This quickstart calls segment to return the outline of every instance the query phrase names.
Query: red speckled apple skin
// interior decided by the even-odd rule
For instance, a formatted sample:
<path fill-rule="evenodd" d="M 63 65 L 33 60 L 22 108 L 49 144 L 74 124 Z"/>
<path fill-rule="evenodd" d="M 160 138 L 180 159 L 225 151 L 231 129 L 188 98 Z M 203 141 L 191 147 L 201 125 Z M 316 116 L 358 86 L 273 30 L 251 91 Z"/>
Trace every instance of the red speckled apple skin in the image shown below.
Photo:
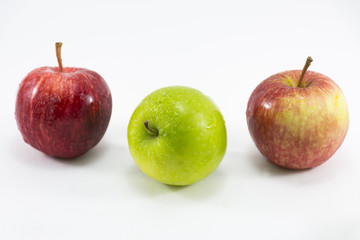
<path fill-rule="evenodd" d="M 349 123 L 348 110 L 344 95 L 336 83 L 326 76 L 316 72 L 307 71 L 304 77 L 302 87 L 297 87 L 297 82 L 300 76 L 301 70 L 294 70 L 280 73 L 272 76 L 260 83 L 253 92 L 249 99 L 246 113 L 249 132 L 259 151 L 269 160 L 279 166 L 292 169 L 303 169 L 315 167 L 323 163 L 331 157 L 341 145 L 347 132 Z"/>
<path fill-rule="evenodd" d="M 41 67 L 30 72 L 20 84 L 16 101 L 16 110 L 15 112 L 17 124 L 25 142 L 48 155 L 63 158 L 73 158 L 83 154 L 93 147 L 101 140 L 105 133 L 111 117 L 112 107 L 112 100 L 110 91 L 108 86 L 101 76 L 95 72 L 86 69 L 78 68 L 64 68 L 62 73 L 58 67 Z"/>

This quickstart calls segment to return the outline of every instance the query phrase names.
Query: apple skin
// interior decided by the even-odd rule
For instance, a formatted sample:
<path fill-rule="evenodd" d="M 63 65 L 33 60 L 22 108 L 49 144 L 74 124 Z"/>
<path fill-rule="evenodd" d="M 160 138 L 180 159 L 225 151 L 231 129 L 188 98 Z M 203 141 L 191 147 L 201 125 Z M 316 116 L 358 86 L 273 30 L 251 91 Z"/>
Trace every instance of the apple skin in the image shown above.
<path fill-rule="evenodd" d="M 58 67 L 41 67 L 30 72 L 20 84 L 16 101 L 16 110 L 15 114 L 18 127 L 23 137 L 24 141 L 45 154 L 55 157 L 64 158 L 73 158 L 82 155 L 97 144 L 102 138 L 106 131 L 111 116 L 112 108 L 112 100 L 110 91 L 107 84 L 100 75 L 95 72 L 81 68 L 64 68 L 62 73 Z"/>
<path fill-rule="evenodd" d="M 304 169 L 316 167 L 328 160 L 336 151 L 342 143 L 348 130 L 349 122 L 348 110 L 345 98 L 342 92 L 336 83 L 328 77 L 322 74 L 311 71 L 307 71 L 304 76 L 301 86 L 297 87 L 298 80 L 302 70 L 293 70 L 276 74 L 268 78 L 259 84 L 251 95 L 248 102 L 246 114 L 248 127 L 251 136 L 260 152 L 270 161 L 281 167 L 292 169 Z"/>
<path fill-rule="evenodd" d="M 179 86 L 173 86 L 156 90 L 147 96 L 137 107 L 132 115 L 128 127 L 128 143 L 131 154 L 139 168 L 147 175 L 163 183 L 171 185 L 190 185 L 206 177 L 217 168 L 224 156 L 226 150 L 227 140 L 225 123 L 221 113 L 213 101 L 199 91 L 192 88 Z M 158 131 L 158 135 L 154 136 L 149 133 L 143 125 L 145 120 L 149 120 L 149 127 Z"/>

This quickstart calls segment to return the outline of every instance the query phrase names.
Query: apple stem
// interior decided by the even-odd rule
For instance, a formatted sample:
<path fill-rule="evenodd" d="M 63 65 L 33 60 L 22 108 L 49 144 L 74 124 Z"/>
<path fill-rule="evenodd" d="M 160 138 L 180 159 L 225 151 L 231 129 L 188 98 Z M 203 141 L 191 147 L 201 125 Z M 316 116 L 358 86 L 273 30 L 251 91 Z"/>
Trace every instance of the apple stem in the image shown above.
<path fill-rule="evenodd" d="M 150 135 L 154 136 L 158 136 L 158 134 L 159 134 L 157 129 L 153 129 L 149 127 L 149 121 L 147 120 L 145 121 L 144 122 L 145 128 Z"/>
<path fill-rule="evenodd" d="M 310 65 L 313 60 L 310 56 L 307 59 L 302 71 L 298 82 L 297 87 L 299 87 L 300 88 L 305 74 Z"/>
<path fill-rule="evenodd" d="M 63 68 L 61 56 L 61 52 L 62 42 L 56 42 L 56 54 L 59 67 L 60 72 L 63 72 Z"/>

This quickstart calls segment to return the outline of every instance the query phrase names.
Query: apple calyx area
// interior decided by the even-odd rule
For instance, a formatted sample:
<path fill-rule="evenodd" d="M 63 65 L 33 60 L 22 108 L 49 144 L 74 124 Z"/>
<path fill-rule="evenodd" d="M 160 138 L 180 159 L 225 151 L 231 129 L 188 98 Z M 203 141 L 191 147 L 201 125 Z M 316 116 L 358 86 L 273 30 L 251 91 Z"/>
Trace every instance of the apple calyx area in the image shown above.
<path fill-rule="evenodd" d="M 149 121 L 147 120 L 144 121 L 145 128 L 148 133 L 153 136 L 158 136 L 159 134 L 157 129 L 153 129 L 149 127 Z"/>
<path fill-rule="evenodd" d="M 298 88 L 303 88 L 307 86 L 302 86 L 302 82 L 304 77 L 307 70 L 311 64 L 311 62 L 314 60 L 309 56 L 307 59 L 302 71 L 297 85 Z"/>
<path fill-rule="evenodd" d="M 61 52 L 62 42 L 56 42 L 55 47 L 56 45 L 56 54 L 59 67 L 59 71 L 62 72 L 63 72 L 63 68 L 61 56 Z"/>

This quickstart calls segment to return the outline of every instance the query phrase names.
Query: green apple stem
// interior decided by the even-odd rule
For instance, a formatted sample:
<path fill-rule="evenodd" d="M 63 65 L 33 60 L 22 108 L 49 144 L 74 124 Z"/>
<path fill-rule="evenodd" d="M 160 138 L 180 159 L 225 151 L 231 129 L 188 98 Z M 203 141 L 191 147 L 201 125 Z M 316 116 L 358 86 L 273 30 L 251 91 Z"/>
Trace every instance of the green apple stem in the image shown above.
<path fill-rule="evenodd" d="M 56 54 L 59 67 L 60 72 L 63 72 L 63 68 L 61 56 L 61 52 L 62 42 L 56 42 Z"/>
<path fill-rule="evenodd" d="M 154 136 L 158 136 L 158 134 L 159 134 L 157 129 L 153 129 L 149 127 L 149 121 L 147 120 L 145 121 L 144 122 L 145 128 L 150 135 Z"/>
<path fill-rule="evenodd" d="M 301 88 L 300 87 L 302 86 L 302 82 L 305 74 L 310 65 L 313 60 L 310 56 L 307 59 L 302 71 L 298 82 L 297 87 Z"/>

